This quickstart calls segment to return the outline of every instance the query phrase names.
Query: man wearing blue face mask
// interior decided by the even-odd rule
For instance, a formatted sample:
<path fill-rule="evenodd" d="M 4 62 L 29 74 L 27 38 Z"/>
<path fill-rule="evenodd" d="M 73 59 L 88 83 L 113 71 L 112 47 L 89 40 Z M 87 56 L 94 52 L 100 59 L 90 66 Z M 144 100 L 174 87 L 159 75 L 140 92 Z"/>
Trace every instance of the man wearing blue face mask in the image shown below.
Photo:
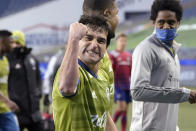
<path fill-rule="evenodd" d="M 191 104 L 196 102 L 196 91 L 190 90 L 186 88 L 179 88 L 180 67 L 179 60 L 177 54 L 176 54 L 178 50 L 180 45 L 175 42 L 174 40 L 177 35 L 176 31 L 180 24 L 181 19 L 183 10 L 181 4 L 179 0 L 155 0 L 152 6 L 151 11 L 151 18 L 156 32 L 141 42 L 136 48 L 133 54 L 132 61 L 132 66 L 131 91 L 133 99 L 133 106 L 132 121 L 130 129 L 132 131 L 176 131 L 177 127 L 178 115 L 178 103 L 189 101 Z"/>

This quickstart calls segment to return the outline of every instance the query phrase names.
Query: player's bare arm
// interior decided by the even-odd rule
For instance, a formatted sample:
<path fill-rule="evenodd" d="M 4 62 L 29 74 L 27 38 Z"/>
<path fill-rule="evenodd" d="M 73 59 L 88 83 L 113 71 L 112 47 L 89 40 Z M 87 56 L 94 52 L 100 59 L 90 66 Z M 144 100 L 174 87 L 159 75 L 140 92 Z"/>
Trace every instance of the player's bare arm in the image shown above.
<path fill-rule="evenodd" d="M 78 62 L 77 64 L 78 57 L 79 41 L 85 36 L 87 31 L 87 27 L 85 25 L 76 22 L 76 23 L 71 24 L 69 32 L 69 36 L 67 48 L 66 52 L 61 65 L 60 68 L 60 69 L 59 88 L 62 94 L 67 96 L 72 95 L 76 92 L 77 83 L 78 77 Z"/>
<path fill-rule="evenodd" d="M 11 110 L 14 112 L 15 112 L 19 111 L 19 107 L 15 104 L 17 103 L 15 103 L 4 96 L 1 92 L 0 90 L 0 101 L 4 102 L 10 109 Z"/>

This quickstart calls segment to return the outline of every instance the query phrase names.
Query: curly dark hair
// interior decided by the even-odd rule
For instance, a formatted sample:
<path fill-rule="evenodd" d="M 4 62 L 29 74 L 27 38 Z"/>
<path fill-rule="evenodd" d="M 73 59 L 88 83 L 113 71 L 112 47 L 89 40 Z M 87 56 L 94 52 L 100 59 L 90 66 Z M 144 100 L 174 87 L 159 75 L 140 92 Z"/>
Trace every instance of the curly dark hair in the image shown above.
<path fill-rule="evenodd" d="M 95 16 L 82 15 L 80 18 L 79 23 L 81 23 L 88 26 L 94 30 L 98 30 L 103 31 L 103 30 L 107 32 L 107 48 L 110 44 L 110 41 L 113 36 L 113 32 L 111 30 L 108 24 L 106 19 L 104 17 L 100 16 L 93 15 Z"/>
<path fill-rule="evenodd" d="M 154 21 L 156 20 L 157 16 L 159 11 L 165 10 L 169 10 L 173 12 L 175 12 L 177 20 L 180 21 L 181 21 L 183 13 L 183 8 L 180 2 L 180 0 L 155 0 L 153 3 L 153 4 L 151 8 L 151 14 L 150 19 Z"/>

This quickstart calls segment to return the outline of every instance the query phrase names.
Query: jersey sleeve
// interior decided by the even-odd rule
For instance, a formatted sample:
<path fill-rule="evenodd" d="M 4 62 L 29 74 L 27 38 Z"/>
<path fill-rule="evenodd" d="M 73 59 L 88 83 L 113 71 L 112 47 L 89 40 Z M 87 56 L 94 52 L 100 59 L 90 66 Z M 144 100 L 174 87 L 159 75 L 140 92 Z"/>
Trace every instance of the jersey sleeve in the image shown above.
<path fill-rule="evenodd" d="M 62 94 L 62 93 L 59 89 L 58 84 L 59 86 L 59 79 L 60 73 L 59 68 L 55 77 L 55 78 L 53 86 L 54 89 L 55 87 L 58 91 L 58 93 L 61 97 L 66 98 L 71 98 L 81 93 L 82 92 L 82 88 L 84 84 L 84 75 L 83 77 L 82 72 L 80 68 L 79 69 L 79 77 L 77 82 L 76 93 L 70 96 L 66 96 Z"/>

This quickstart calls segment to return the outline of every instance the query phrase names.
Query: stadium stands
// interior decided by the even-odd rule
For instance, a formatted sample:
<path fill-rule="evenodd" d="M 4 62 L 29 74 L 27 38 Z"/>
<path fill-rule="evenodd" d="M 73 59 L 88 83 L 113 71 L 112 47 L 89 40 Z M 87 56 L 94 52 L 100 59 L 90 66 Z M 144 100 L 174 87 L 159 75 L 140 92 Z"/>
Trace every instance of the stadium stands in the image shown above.
<path fill-rule="evenodd" d="M 192 8 L 187 8 L 184 13 L 184 18 L 189 18 L 196 17 L 196 6 Z"/>
<path fill-rule="evenodd" d="M 182 3 L 183 1 L 184 9 L 184 18 L 189 18 L 196 17 L 196 1 L 194 0 L 183 0 Z"/>
<path fill-rule="evenodd" d="M 10 15 L 16 13 L 20 11 L 22 11 L 29 8 L 37 6 L 43 4 L 47 2 L 53 1 L 55 0 L 1 0 L 0 3 L 0 17 L 2 17 Z"/>

